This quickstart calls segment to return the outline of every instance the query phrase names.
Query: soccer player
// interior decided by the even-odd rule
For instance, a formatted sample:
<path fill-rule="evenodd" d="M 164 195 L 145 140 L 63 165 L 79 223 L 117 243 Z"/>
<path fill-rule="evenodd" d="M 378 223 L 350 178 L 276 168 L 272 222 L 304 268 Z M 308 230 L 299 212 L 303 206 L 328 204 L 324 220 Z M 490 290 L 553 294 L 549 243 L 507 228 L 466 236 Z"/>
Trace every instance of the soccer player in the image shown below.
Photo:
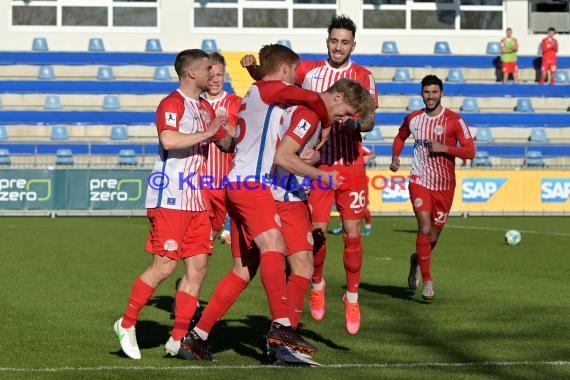
<path fill-rule="evenodd" d="M 554 74 L 557 69 L 557 61 L 558 43 L 556 39 L 554 38 L 556 31 L 554 27 L 548 27 L 548 35 L 541 42 L 542 58 L 541 71 L 541 75 L 540 84 L 544 84 L 546 80 L 547 73 L 550 73 L 550 84 L 553 85 L 554 83 Z"/>
<path fill-rule="evenodd" d="M 410 256 L 410 270 L 408 278 L 408 287 L 414 291 L 417 287 L 417 271 L 419 266 L 423 282 L 422 297 L 426 300 L 432 300 L 436 295 L 430 270 L 431 254 L 436 245 L 440 234 L 446 222 L 452 205 L 455 187 L 455 157 L 466 159 L 473 159 L 475 152 L 475 146 L 468 127 L 464 120 L 456 113 L 442 106 L 443 86 L 441 79 L 434 75 L 427 75 L 421 80 L 422 98 L 426 108 L 411 113 L 406 116 L 393 143 L 393 152 L 390 170 L 396 172 L 400 165 L 400 156 L 407 138 L 412 135 L 415 140 L 410 182 L 409 187 L 410 198 L 418 224 L 418 231 L 416 239 L 416 252 Z"/>
<path fill-rule="evenodd" d="M 141 309 L 145 306 L 159 284 L 173 273 L 179 260 L 184 260 L 185 272 L 175 297 L 176 313 L 172 334 L 165 346 L 167 354 L 175 356 L 179 354 L 180 341 L 185 335 L 197 305 L 202 282 L 206 275 L 208 258 L 212 251 L 211 229 L 205 196 L 199 189 L 198 178 L 195 174 L 201 171 L 207 156 L 207 147 L 210 140 L 216 141 L 219 147 L 230 150 L 233 138 L 220 127 L 226 123 L 226 116 L 216 116 L 208 102 L 200 98 L 200 94 L 207 89 L 211 68 L 208 53 L 198 49 L 181 51 L 176 57 L 174 66 L 179 78 L 179 88 L 161 101 L 156 112 L 156 120 L 159 143 L 159 156 L 149 177 L 146 202 L 147 213 L 151 226 L 145 249 L 153 254 L 152 264 L 134 281 L 124 315 L 113 325 L 122 349 L 129 358 L 140 359 L 141 355 L 137 342 L 135 327 Z M 184 183 L 178 183 L 180 175 Z"/>
<path fill-rule="evenodd" d="M 347 291 L 343 297 L 345 309 L 345 328 L 351 334 L 356 334 L 360 327 L 361 315 L 358 300 L 358 292 L 363 254 L 361 239 L 361 220 L 366 208 L 367 184 L 362 181 L 350 181 L 350 186 L 345 186 L 339 189 L 322 189 L 317 186 L 310 192 L 309 203 L 311 207 L 314 232 L 316 238 L 312 287 L 309 304 L 312 317 L 318 321 L 323 319 L 325 314 L 325 282 L 323 278 L 323 269 L 326 253 L 325 235 L 330 217 L 330 212 L 334 199 L 341 218 L 344 233 L 343 238 L 344 242 L 343 259 L 346 276 Z M 334 16 L 328 26 L 328 36 L 326 40 L 328 55 L 327 60 L 313 61 L 302 61 L 297 68 L 295 82 L 305 88 L 320 92 L 324 91 L 341 78 L 349 78 L 359 83 L 370 92 L 377 108 L 378 104 L 375 81 L 370 71 L 352 62 L 350 56 L 356 45 L 355 39 L 356 27 L 353 21 L 345 16 Z M 365 178 L 363 159 L 360 153 L 361 137 L 360 132 L 370 131 L 374 126 L 374 113 L 361 118 L 351 133 L 342 133 L 337 126 L 333 125 L 330 137 L 321 149 L 321 162 L 318 169 L 329 171 L 336 170 L 351 178 Z M 242 58 L 241 64 L 248 69 L 254 79 L 260 76 L 253 56 L 248 55 Z"/>
<path fill-rule="evenodd" d="M 221 150 L 212 142 L 209 147 L 209 154 L 206 163 L 205 179 L 209 182 L 204 184 L 204 189 L 210 204 L 210 216 L 212 224 L 212 238 L 214 241 L 221 231 L 224 230 L 220 236 L 223 242 L 229 242 L 230 237 L 229 229 L 224 229 L 227 213 L 225 202 L 225 192 L 221 185 L 222 181 L 230 172 L 234 153 L 226 153 Z M 226 131 L 232 136 L 235 136 L 235 128 L 237 120 L 237 116 L 241 102 L 241 97 L 234 94 L 228 94 L 223 88 L 225 80 L 226 64 L 225 58 L 219 52 L 210 53 L 210 61 L 212 65 L 212 76 L 210 81 L 208 90 L 201 96 L 208 101 L 215 111 L 217 115 L 222 115 L 227 117 L 228 123 Z"/>
<path fill-rule="evenodd" d="M 518 42 L 516 38 L 512 37 L 512 28 L 508 27 L 506 30 L 506 37 L 501 40 L 501 54 L 500 58 L 502 65 L 502 80 L 503 84 L 506 84 L 510 74 L 512 74 L 515 84 L 519 81 L 518 77 L 517 54 L 519 47 Z"/>
<path fill-rule="evenodd" d="M 298 123 L 288 126 L 291 145 L 299 144 L 293 135 L 304 141 L 314 134 L 318 119 L 326 127 L 331 121 L 353 114 L 357 109 L 344 94 L 335 89 L 319 94 L 285 84 L 294 82 L 296 67 L 299 61 L 298 55 L 284 45 L 265 45 L 260 51 L 260 69 L 264 73 L 263 80 L 255 83 L 244 98 L 238 118 L 236 156 L 226 189 L 229 214 L 234 222 L 232 226 L 232 254 L 234 258 L 233 268 L 217 286 L 198 324 L 187 334 L 181 346 L 199 359 L 213 360 L 206 341 L 213 326 L 227 311 L 250 282 L 259 267 L 271 310 L 272 322 L 267 340 L 268 346 L 285 346 L 308 353 L 315 352 L 315 348 L 299 336 L 298 332 L 292 328 L 288 313 L 286 279 L 284 270 L 286 249 L 276 203 L 271 192 L 272 174 L 274 163 L 282 166 L 293 174 L 321 180 L 321 185 L 335 188 L 339 185 L 338 172 L 327 173 L 305 162 L 297 156 L 290 162 L 276 150 L 280 132 L 287 117 L 287 109 L 278 104 L 304 105 L 311 110 Z M 286 135 L 283 141 L 289 141 Z"/>

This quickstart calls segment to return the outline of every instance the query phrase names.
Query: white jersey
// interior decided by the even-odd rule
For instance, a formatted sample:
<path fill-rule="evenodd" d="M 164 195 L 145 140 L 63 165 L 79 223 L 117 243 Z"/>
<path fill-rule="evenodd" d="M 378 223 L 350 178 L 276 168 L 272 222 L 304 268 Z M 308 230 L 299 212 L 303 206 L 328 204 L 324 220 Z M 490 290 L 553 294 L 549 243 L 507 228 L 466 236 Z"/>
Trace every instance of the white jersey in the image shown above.
<path fill-rule="evenodd" d="M 241 183 L 246 182 L 271 183 L 271 173 L 280 131 L 283 122 L 284 108 L 270 103 L 265 94 L 275 85 L 275 81 L 260 81 L 253 85 L 243 99 L 237 122 L 235 157 L 233 163 L 233 167 L 228 176 L 228 181 Z M 282 82 L 277 82 L 279 87 L 283 86 Z"/>
<path fill-rule="evenodd" d="M 200 188 L 199 178 L 204 169 L 204 163 L 207 157 L 209 140 L 184 149 L 166 150 L 160 144 L 159 154 L 149 178 L 146 199 L 146 208 L 165 208 L 192 211 L 204 211 L 208 208 Z M 214 111 L 206 100 L 201 99 L 200 101 L 187 97 L 178 89 L 162 100 L 156 111 L 156 123 L 159 136 L 165 129 L 187 134 L 205 131 L 214 117 Z"/>
<path fill-rule="evenodd" d="M 280 141 L 285 136 L 291 137 L 301 146 L 297 155 L 301 155 L 310 149 L 314 149 L 317 145 L 321 129 L 321 124 L 316 114 L 305 107 L 299 106 L 292 106 L 285 110 L 283 126 L 280 131 Z M 278 201 L 286 202 L 301 201 L 307 201 L 310 188 L 312 184 L 310 177 L 296 176 L 280 166 L 275 165 L 273 170 L 272 177 L 274 181 L 273 186 L 271 187 L 273 198 Z"/>

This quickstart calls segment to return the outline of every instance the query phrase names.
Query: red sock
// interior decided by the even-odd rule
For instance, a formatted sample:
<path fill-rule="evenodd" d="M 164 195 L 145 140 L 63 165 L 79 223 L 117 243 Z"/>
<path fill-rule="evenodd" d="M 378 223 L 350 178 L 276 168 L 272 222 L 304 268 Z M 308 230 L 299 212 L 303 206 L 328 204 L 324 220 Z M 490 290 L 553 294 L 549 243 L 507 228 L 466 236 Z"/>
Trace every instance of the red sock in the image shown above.
<path fill-rule="evenodd" d="M 417 236 L 416 243 L 417 261 L 420 268 L 422 274 L 422 278 L 424 282 L 432 280 L 430 272 L 431 254 L 431 239 L 429 235 L 418 234 Z"/>
<path fill-rule="evenodd" d="M 366 225 L 367 224 L 371 224 L 371 213 L 368 207 L 365 210 L 364 217 Z"/>
<path fill-rule="evenodd" d="M 358 292 L 359 282 L 360 284 L 361 269 L 363 257 L 363 250 L 360 236 L 356 236 L 354 237 L 344 237 L 344 245 L 343 258 L 346 275 L 347 289 L 348 292 L 354 293 Z"/>
<path fill-rule="evenodd" d="M 288 318 L 287 307 L 287 298 L 285 269 L 285 257 L 283 253 L 275 251 L 266 251 L 261 254 L 260 264 L 261 280 L 265 289 L 266 294 L 268 298 L 272 319 Z"/>
<path fill-rule="evenodd" d="M 287 280 L 287 300 L 288 314 L 293 328 L 296 328 L 301 318 L 302 312 L 304 305 L 305 296 L 310 284 L 310 280 L 308 278 L 297 275 L 291 275 Z"/>
<path fill-rule="evenodd" d="M 327 252 L 326 248 L 326 244 L 323 244 L 319 250 L 314 254 L 314 272 L 312 278 L 312 282 L 316 284 L 321 283 L 323 279 L 323 268 Z"/>
<path fill-rule="evenodd" d="M 172 338 L 175 340 L 181 340 L 185 336 L 188 331 L 189 324 L 196 310 L 198 299 L 194 296 L 188 293 L 177 290 L 175 296 L 175 317 L 174 326 L 172 332 Z"/>
<path fill-rule="evenodd" d="M 124 328 L 130 328 L 136 324 L 140 311 L 146 304 L 156 290 L 144 282 L 139 275 L 135 281 L 131 290 L 127 307 L 124 313 L 121 325 Z"/>
<path fill-rule="evenodd" d="M 219 319 L 223 317 L 236 300 L 243 290 L 248 286 L 248 282 L 240 277 L 231 270 L 218 284 L 215 289 L 208 304 L 203 313 L 196 327 L 208 333 L 211 331 L 214 325 Z"/>

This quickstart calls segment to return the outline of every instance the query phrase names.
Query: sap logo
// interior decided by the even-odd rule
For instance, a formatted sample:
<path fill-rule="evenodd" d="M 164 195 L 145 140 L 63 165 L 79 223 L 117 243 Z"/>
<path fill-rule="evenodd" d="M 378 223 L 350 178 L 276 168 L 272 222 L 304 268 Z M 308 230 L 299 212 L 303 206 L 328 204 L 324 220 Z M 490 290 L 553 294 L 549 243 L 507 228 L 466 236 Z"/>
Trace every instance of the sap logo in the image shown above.
<path fill-rule="evenodd" d="M 567 201 L 570 197 L 570 179 L 550 178 L 545 178 L 541 180 L 541 202 L 555 202 L 562 203 Z"/>
<path fill-rule="evenodd" d="M 464 178 L 462 182 L 462 200 L 465 202 L 487 202 L 501 187 L 506 182 L 507 178 Z"/>
<path fill-rule="evenodd" d="M 409 178 L 404 182 L 403 177 L 400 182 L 391 178 L 388 179 L 388 183 L 382 190 L 382 202 L 406 202 L 410 200 L 409 191 Z"/>

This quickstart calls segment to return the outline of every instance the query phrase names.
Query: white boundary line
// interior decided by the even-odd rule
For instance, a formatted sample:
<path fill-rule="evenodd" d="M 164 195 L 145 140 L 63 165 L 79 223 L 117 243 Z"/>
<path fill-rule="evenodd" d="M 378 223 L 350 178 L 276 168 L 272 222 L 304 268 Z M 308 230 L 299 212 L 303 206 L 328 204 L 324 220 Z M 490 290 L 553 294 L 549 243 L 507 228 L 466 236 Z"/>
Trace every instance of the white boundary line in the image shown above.
<path fill-rule="evenodd" d="M 508 229 L 502 228 L 489 227 L 475 226 L 466 226 L 450 225 L 446 225 L 445 228 L 466 229 L 478 230 L 495 231 L 505 231 Z M 570 237 L 570 233 L 557 232 L 545 231 L 523 230 L 519 230 L 521 233 L 532 234 L 550 235 L 555 236 L 559 236 Z"/>
<path fill-rule="evenodd" d="M 68 372 L 93 372 L 116 371 L 176 371 L 199 370 L 205 371 L 220 370 L 237 370 L 241 369 L 252 370 L 274 368 L 291 368 L 287 367 L 266 365 L 238 365 L 204 366 L 191 365 L 187 366 L 109 366 L 87 367 L 65 367 L 43 368 L 6 368 L 0 367 L 0 373 L 6 373 L 10 372 L 19 373 L 45 373 Z M 540 366 L 570 366 L 570 361 L 512 361 L 504 362 L 485 361 L 481 362 L 466 362 L 446 363 L 442 362 L 410 363 L 369 363 L 337 364 L 323 365 L 318 368 L 336 369 L 357 368 L 383 368 L 387 369 L 396 368 L 453 368 L 476 367 L 509 367 Z"/>

